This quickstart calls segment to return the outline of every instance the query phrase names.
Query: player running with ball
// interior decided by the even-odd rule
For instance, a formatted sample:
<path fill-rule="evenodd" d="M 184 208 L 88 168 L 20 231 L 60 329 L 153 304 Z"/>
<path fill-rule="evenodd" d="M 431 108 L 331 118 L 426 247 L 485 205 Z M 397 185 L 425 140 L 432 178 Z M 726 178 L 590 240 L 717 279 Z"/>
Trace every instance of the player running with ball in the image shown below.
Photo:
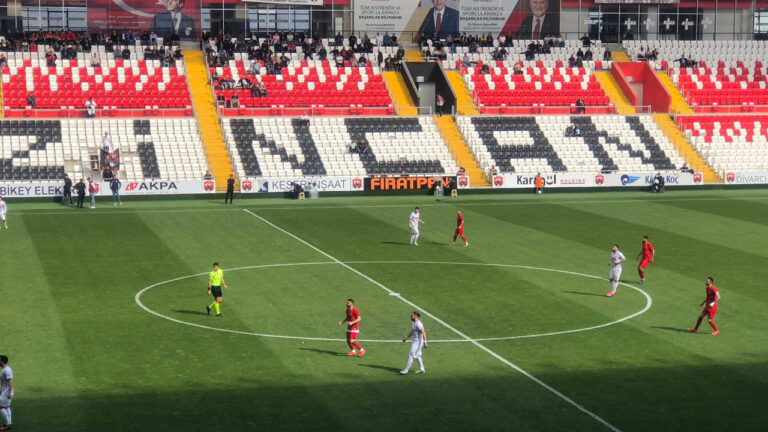
<path fill-rule="evenodd" d="M 609 277 L 609 282 L 610 280 L 612 290 L 605 295 L 608 297 L 613 297 L 616 293 L 622 270 L 622 263 L 626 261 L 626 257 L 620 252 L 618 244 L 614 244 L 612 248 L 611 259 L 611 269 Z"/>

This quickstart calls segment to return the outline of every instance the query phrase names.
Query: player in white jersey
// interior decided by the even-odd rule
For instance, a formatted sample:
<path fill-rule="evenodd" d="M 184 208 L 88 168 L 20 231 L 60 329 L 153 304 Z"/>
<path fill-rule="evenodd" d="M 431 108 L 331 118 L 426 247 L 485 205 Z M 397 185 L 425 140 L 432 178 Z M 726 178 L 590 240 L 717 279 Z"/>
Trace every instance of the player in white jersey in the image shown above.
<path fill-rule="evenodd" d="M 2 219 L 3 224 L 6 230 L 8 229 L 7 224 L 6 217 L 7 207 L 6 203 L 0 195 L 0 219 Z"/>
<path fill-rule="evenodd" d="M 605 295 L 608 297 L 611 297 L 616 294 L 617 289 L 621 274 L 622 270 L 622 263 L 626 261 L 626 258 L 622 252 L 620 252 L 618 244 L 614 244 L 612 248 L 611 259 L 611 269 L 610 273 L 609 278 L 611 285 L 611 291 Z"/>
<path fill-rule="evenodd" d="M 419 231 L 419 223 L 426 223 L 421 220 L 419 212 L 419 207 L 415 207 L 414 211 L 410 214 L 409 221 L 409 225 L 411 232 L 410 244 L 412 245 L 419 246 L 417 241 L 420 234 Z"/>
<path fill-rule="evenodd" d="M 399 372 L 403 375 L 408 374 L 409 370 L 412 365 L 414 358 L 418 361 L 420 369 L 415 373 L 425 373 L 425 370 L 421 355 L 422 346 L 424 349 L 428 348 L 426 335 L 423 324 L 420 320 L 420 313 L 416 311 L 411 313 L 412 329 L 402 341 L 405 342 L 410 337 L 412 337 L 412 344 L 406 368 Z"/>
<path fill-rule="evenodd" d="M 7 365 L 8 361 L 8 357 L 4 355 L 0 355 L 0 411 L 5 421 L 4 425 L 0 427 L 0 431 L 10 430 L 12 421 L 10 407 L 13 394 L 13 374 L 11 368 Z"/>

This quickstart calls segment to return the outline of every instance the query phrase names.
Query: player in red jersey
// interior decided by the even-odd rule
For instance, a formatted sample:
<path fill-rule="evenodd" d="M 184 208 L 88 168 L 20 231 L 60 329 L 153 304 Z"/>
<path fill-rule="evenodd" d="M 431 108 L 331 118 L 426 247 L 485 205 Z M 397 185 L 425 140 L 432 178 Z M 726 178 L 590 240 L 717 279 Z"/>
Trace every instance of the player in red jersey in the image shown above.
<path fill-rule="evenodd" d="M 454 233 L 452 242 L 451 246 L 455 245 L 456 239 L 460 235 L 462 239 L 465 243 L 465 247 L 469 247 L 469 243 L 464 234 L 464 218 L 462 214 L 462 210 L 460 208 L 457 212 L 457 226 Z"/>
<path fill-rule="evenodd" d="M 643 236 L 641 251 L 635 259 L 639 259 L 642 255 L 642 259 L 638 266 L 638 273 L 641 279 L 640 284 L 645 283 L 645 269 L 648 265 L 654 261 L 655 255 L 655 250 L 653 246 L 649 241 L 647 236 Z"/>
<path fill-rule="evenodd" d="M 697 333 L 699 327 L 704 317 L 707 316 L 708 322 L 713 329 L 712 335 L 717 335 L 719 332 L 713 319 L 717 311 L 718 303 L 720 296 L 718 290 L 713 284 L 713 278 L 708 276 L 706 283 L 706 300 L 699 305 L 703 306 L 706 304 L 694 328 L 688 330 L 693 333 Z"/>
<path fill-rule="evenodd" d="M 366 352 L 355 339 L 356 339 L 359 332 L 359 322 L 362 320 L 359 312 L 354 306 L 354 300 L 350 298 L 346 303 L 346 318 L 337 324 L 342 325 L 346 322 L 348 327 L 347 326 L 346 336 L 347 342 L 351 350 L 347 355 L 349 356 L 353 356 L 357 355 L 356 350 L 359 350 L 359 357 L 363 357 Z"/>

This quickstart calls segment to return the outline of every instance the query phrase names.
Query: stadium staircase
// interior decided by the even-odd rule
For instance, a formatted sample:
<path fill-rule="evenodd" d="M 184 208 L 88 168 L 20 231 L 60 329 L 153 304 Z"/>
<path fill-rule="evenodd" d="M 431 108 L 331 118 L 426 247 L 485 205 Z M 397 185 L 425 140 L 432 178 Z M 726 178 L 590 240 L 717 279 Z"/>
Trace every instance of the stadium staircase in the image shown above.
<path fill-rule="evenodd" d="M 446 116 L 435 116 L 434 118 L 446 145 L 459 167 L 463 167 L 470 178 L 470 185 L 473 187 L 490 186 L 484 174 L 474 158 L 469 148 L 463 138 L 452 116 L 444 115 Z"/>
<path fill-rule="evenodd" d="M 626 52 L 616 50 L 618 51 L 612 51 L 611 56 L 612 60 L 616 62 L 630 62 L 631 60 L 627 54 Z"/>
<path fill-rule="evenodd" d="M 390 92 L 390 95 L 394 103 L 398 115 L 405 116 L 414 116 L 419 113 L 407 88 L 403 77 L 400 72 L 392 71 L 383 72 L 384 79 Z"/>
<path fill-rule="evenodd" d="M 660 114 L 653 114 L 653 119 L 658 126 L 664 133 L 680 154 L 685 159 L 688 166 L 696 172 L 703 172 L 705 183 L 717 183 L 722 182 L 713 169 L 707 165 L 699 154 L 685 137 L 677 126 L 672 120 L 668 114 Z"/>
<path fill-rule="evenodd" d="M 216 182 L 217 191 L 226 191 L 226 180 L 233 171 L 232 165 L 222 131 L 211 88 L 208 81 L 208 77 L 202 51 L 185 51 L 185 57 L 189 84 L 200 128 L 201 137 L 207 153 L 211 170 Z"/>
<path fill-rule="evenodd" d="M 462 79 L 460 71 L 446 71 L 446 75 L 450 82 L 450 83 L 456 94 L 457 102 L 456 100 L 457 111 L 459 115 L 479 115 L 479 112 L 465 84 Z"/>
<path fill-rule="evenodd" d="M 424 59 L 420 50 L 406 50 L 405 53 L 404 61 L 409 62 L 424 62 Z"/>
<path fill-rule="evenodd" d="M 597 80 L 600 84 L 603 90 L 610 100 L 616 109 L 617 113 L 621 115 L 628 115 L 635 114 L 636 111 L 627 98 L 610 72 L 594 72 Z"/>
<path fill-rule="evenodd" d="M 672 97 L 671 104 L 671 112 L 677 114 L 694 114 L 694 112 L 683 97 L 667 73 L 663 72 L 656 72 L 658 77 Z"/>

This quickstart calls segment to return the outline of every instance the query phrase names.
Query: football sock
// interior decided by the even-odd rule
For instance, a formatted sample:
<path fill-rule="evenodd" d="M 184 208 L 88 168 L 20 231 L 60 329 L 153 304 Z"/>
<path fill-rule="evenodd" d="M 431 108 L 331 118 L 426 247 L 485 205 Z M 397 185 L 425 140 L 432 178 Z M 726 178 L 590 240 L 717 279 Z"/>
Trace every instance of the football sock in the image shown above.
<path fill-rule="evenodd" d="M 424 367 L 423 362 L 421 357 L 417 357 L 417 359 L 419 366 L 421 370 L 424 370 Z"/>
<path fill-rule="evenodd" d="M 12 423 L 11 418 L 11 412 L 10 408 L 2 408 L 0 411 L 2 414 L 5 420 L 5 424 L 8 425 L 10 425 Z"/>
<path fill-rule="evenodd" d="M 217 314 L 220 314 L 220 304 L 217 302 L 215 302 L 215 309 Z"/>
<path fill-rule="evenodd" d="M 419 234 L 415 234 L 414 243 L 417 243 L 419 236 Z"/>
<path fill-rule="evenodd" d="M 645 279 L 645 274 L 644 270 L 640 269 L 638 270 L 639 274 L 639 275 L 641 279 Z"/>
<path fill-rule="evenodd" d="M 466 238 L 462 233 L 461 237 L 464 242 L 467 243 L 467 239 Z"/>
<path fill-rule="evenodd" d="M 617 290 L 618 284 L 618 282 L 612 282 L 611 285 L 612 290 Z"/>
<path fill-rule="evenodd" d="M 696 324 L 694 328 L 695 330 L 699 330 L 698 329 L 701 324 L 703 318 L 701 317 L 699 317 Z"/>
<path fill-rule="evenodd" d="M 362 350 L 362 348 L 358 342 L 354 341 L 351 344 L 352 347 L 359 350 Z"/>
<path fill-rule="evenodd" d="M 714 329 L 713 330 L 717 331 L 717 328 L 715 322 L 713 320 L 709 320 L 709 322 L 710 326 Z"/>
<path fill-rule="evenodd" d="M 452 242 L 455 243 L 457 236 L 458 235 L 454 235 L 453 238 Z"/>
<path fill-rule="evenodd" d="M 207 307 L 210 309 L 214 309 L 215 305 L 217 304 L 215 300 Z"/>
<path fill-rule="evenodd" d="M 413 244 L 415 240 L 415 234 L 411 234 L 410 240 L 410 244 Z"/>
<path fill-rule="evenodd" d="M 411 367 L 413 362 L 413 357 L 411 356 L 409 356 L 407 364 L 405 369 L 406 371 L 410 370 Z"/>

